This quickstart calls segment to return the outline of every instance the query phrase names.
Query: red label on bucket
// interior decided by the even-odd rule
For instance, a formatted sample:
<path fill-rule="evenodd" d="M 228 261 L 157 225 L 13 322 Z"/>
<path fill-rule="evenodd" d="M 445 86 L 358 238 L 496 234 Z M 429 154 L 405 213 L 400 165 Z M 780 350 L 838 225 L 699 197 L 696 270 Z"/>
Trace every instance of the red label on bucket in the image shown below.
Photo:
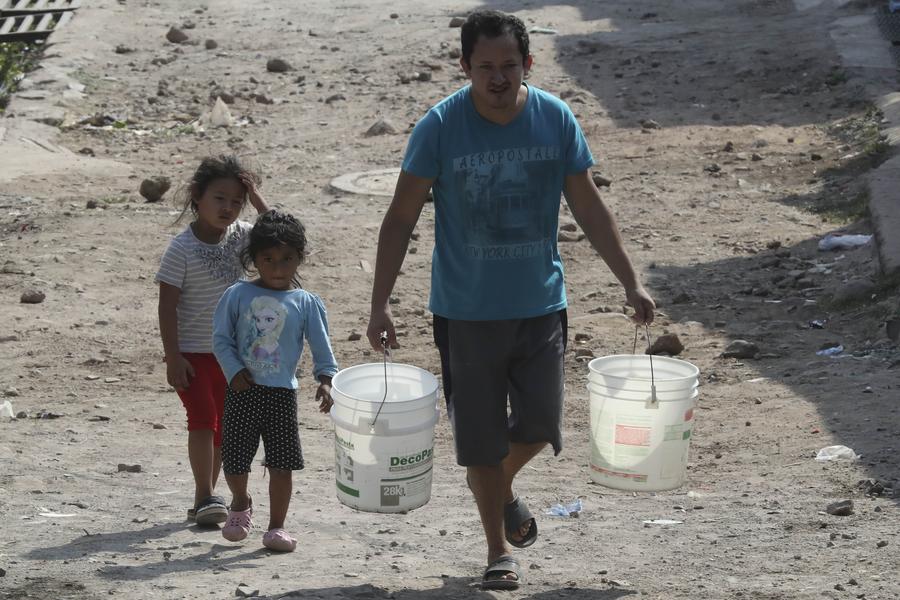
<path fill-rule="evenodd" d="M 615 444 L 637 446 L 650 446 L 650 427 L 636 427 L 616 424 L 615 433 Z"/>
<path fill-rule="evenodd" d="M 687 422 L 693 419 L 694 413 L 694 409 L 692 408 L 688 410 L 687 410 L 684 415 L 684 421 Z"/>

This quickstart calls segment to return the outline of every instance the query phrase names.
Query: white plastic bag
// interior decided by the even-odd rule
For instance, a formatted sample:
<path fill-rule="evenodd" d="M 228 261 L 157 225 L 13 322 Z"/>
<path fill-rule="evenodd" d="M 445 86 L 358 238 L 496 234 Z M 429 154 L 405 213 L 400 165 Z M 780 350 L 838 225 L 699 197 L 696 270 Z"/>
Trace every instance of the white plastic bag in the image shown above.
<path fill-rule="evenodd" d="M 872 239 L 873 235 L 840 235 L 828 234 L 818 242 L 818 249 L 821 251 L 826 251 L 840 249 L 853 249 L 868 244 Z"/>
<path fill-rule="evenodd" d="M 224 101 L 218 96 L 216 101 L 210 112 L 205 114 L 201 119 L 202 124 L 211 127 L 228 127 L 234 124 L 234 119 Z"/>
<path fill-rule="evenodd" d="M 851 448 L 841 445 L 833 445 L 821 449 L 816 456 L 816 460 L 823 462 L 829 461 L 852 460 L 850 461 L 860 458 Z"/>
<path fill-rule="evenodd" d="M 13 409 L 11 403 L 7 400 L 0 403 L 0 418 L 13 418 L 14 414 Z"/>

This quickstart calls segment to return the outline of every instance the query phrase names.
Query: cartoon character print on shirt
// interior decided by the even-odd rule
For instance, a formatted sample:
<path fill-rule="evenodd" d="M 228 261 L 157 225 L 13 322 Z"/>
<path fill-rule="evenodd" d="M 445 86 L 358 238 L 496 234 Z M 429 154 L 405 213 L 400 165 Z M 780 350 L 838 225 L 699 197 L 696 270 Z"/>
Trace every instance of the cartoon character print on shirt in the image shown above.
<path fill-rule="evenodd" d="M 284 328 L 287 317 L 287 308 L 276 299 L 269 296 L 257 296 L 251 301 L 250 308 L 245 314 L 245 319 L 249 322 L 248 333 L 248 340 L 241 346 L 245 349 L 243 359 L 246 366 L 251 372 L 263 374 L 277 373 L 281 367 L 281 360 L 279 344 L 279 338 Z"/>
<path fill-rule="evenodd" d="M 240 230 L 235 228 L 224 241 L 215 246 L 203 245 L 197 245 L 194 250 L 204 267 L 213 278 L 232 282 L 241 278 L 242 268 L 238 258 L 240 245 L 242 241 L 242 235 Z"/>
<path fill-rule="evenodd" d="M 546 190 L 552 183 L 550 174 L 560 158 L 559 146 L 538 146 L 489 151 L 458 157 L 452 161 L 457 189 L 465 190 L 460 208 L 464 222 L 465 250 L 468 257 L 480 260 L 510 260 L 527 259 L 546 253 L 552 246 L 554 215 L 545 205 Z"/>

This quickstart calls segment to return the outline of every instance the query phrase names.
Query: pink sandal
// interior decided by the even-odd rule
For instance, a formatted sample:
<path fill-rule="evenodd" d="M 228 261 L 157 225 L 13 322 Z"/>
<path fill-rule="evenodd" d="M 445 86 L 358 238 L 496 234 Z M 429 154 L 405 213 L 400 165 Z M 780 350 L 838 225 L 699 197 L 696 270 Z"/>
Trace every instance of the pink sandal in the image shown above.
<path fill-rule="evenodd" d="M 235 542 L 243 540 L 247 537 L 252 527 L 252 514 L 253 510 L 252 505 L 243 511 L 239 511 L 229 510 L 228 516 L 225 524 L 222 530 L 222 535 L 226 540 Z"/>
<path fill-rule="evenodd" d="M 291 552 L 295 550 L 297 541 L 293 538 L 282 528 L 275 528 L 266 532 L 263 537 L 263 545 L 268 549 L 281 552 Z"/>

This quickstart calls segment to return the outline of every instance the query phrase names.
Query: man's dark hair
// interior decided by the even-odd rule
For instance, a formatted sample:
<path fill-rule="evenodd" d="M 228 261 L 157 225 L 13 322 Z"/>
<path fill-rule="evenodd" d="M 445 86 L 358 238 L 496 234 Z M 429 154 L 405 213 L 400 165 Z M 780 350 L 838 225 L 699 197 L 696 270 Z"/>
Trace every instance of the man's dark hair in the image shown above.
<path fill-rule="evenodd" d="M 530 53 L 529 48 L 529 37 L 524 23 L 517 17 L 513 15 L 494 10 L 479 10 L 469 14 L 466 22 L 462 25 L 461 34 L 462 57 L 467 65 L 471 65 L 471 56 L 476 42 L 482 35 L 488 38 L 495 38 L 512 33 L 517 42 L 522 56 L 523 65 Z"/>

